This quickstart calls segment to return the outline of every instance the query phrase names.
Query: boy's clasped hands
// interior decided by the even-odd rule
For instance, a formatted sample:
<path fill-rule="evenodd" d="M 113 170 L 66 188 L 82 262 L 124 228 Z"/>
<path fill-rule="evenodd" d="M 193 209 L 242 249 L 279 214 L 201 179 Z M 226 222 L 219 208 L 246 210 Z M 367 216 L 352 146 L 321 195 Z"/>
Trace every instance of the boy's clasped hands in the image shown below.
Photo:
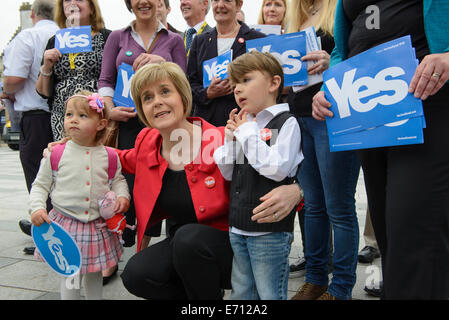
<path fill-rule="evenodd" d="M 248 122 L 248 117 L 247 119 L 248 112 L 243 109 L 242 109 L 237 113 L 238 109 L 236 108 L 230 112 L 229 119 L 227 122 L 225 129 L 225 136 L 228 141 L 232 141 L 235 140 L 234 131 L 235 131 L 239 128 L 238 127 L 247 122 Z M 255 117 L 254 120 L 255 122 Z"/>

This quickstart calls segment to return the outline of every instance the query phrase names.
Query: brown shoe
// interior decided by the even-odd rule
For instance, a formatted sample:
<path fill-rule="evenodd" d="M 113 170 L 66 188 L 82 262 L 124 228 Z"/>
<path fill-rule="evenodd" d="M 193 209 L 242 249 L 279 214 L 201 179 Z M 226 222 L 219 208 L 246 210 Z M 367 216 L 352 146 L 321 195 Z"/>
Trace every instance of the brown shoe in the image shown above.
<path fill-rule="evenodd" d="M 338 300 L 337 298 L 333 296 L 327 291 L 325 291 L 321 296 L 316 299 L 317 300 Z"/>
<path fill-rule="evenodd" d="M 322 286 L 309 283 L 306 282 L 298 291 L 295 295 L 291 300 L 315 300 L 320 297 L 323 293 L 328 292 L 326 291 L 328 287 L 329 286 Z"/>

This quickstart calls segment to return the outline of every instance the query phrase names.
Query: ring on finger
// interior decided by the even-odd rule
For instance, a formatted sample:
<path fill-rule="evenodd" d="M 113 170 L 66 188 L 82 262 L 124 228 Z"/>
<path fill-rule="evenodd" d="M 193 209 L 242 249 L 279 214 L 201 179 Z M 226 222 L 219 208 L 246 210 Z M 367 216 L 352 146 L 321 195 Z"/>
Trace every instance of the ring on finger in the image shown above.
<path fill-rule="evenodd" d="M 435 71 L 432 75 L 432 77 L 439 79 L 441 75 L 440 73 L 436 72 Z"/>
<path fill-rule="evenodd" d="M 274 220 L 277 220 L 278 219 L 278 215 L 279 214 L 275 213 L 274 213 L 273 217 L 274 215 Z"/>

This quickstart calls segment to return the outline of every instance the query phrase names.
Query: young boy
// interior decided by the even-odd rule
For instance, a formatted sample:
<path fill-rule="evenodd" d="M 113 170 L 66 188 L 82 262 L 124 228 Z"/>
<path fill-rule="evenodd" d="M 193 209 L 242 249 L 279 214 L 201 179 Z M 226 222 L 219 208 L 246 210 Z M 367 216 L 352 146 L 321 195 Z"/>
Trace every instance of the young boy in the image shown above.
<path fill-rule="evenodd" d="M 293 234 L 294 213 L 280 220 L 275 212 L 270 223 L 258 223 L 252 220 L 252 210 L 261 203 L 260 198 L 274 188 L 286 184 L 295 183 L 298 166 L 303 158 L 300 146 L 301 132 L 296 118 L 290 114 L 288 104 L 276 104 L 283 90 L 283 71 L 281 65 L 271 54 L 252 51 L 239 57 L 227 67 L 231 82 L 235 85 L 234 94 L 241 111 L 237 115 L 237 108 L 232 111 L 225 130 L 226 136 L 224 145 L 217 149 L 214 154 L 214 159 L 225 179 L 231 180 L 229 221 L 230 227 L 230 240 L 234 254 L 231 279 L 232 287 L 231 299 L 267 299 L 272 300 L 286 299 L 289 268 L 289 256 Z"/>

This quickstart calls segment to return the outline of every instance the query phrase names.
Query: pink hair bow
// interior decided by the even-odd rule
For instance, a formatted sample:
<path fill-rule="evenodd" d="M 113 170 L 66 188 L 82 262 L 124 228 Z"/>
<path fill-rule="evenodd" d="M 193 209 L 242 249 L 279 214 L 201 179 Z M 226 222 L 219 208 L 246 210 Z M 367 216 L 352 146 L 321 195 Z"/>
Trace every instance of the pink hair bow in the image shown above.
<path fill-rule="evenodd" d="M 102 97 L 97 93 L 95 93 L 91 95 L 86 97 L 88 101 L 90 107 L 95 110 L 99 113 L 102 113 L 104 106 L 104 101 Z"/>

